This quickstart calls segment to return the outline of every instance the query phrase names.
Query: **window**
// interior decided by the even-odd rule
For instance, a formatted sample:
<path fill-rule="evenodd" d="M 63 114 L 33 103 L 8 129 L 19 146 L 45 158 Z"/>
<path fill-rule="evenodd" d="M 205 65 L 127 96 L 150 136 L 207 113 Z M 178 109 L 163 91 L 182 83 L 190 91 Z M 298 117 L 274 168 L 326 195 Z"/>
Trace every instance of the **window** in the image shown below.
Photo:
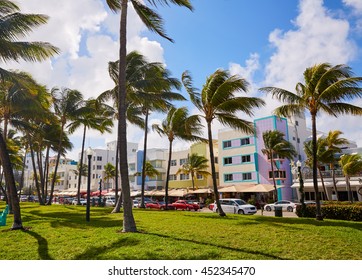
<path fill-rule="evenodd" d="M 218 164 L 218 157 L 214 157 L 215 164 Z"/>
<path fill-rule="evenodd" d="M 102 161 L 102 156 L 97 156 L 97 161 Z"/>
<path fill-rule="evenodd" d="M 224 175 L 224 179 L 225 183 L 227 181 L 233 181 L 233 174 L 226 174 Z"/>
<path fill-rule="evenodd" d="M 180 159 L 180 165 L 186 164 L 188 160 L 187 158 L 182 158 L 184 159 Z"/>
<path fill-rule="evenodd" d="M 224 141 L 223 144 L 223 148 L 227 148 L 231 147 L 231 142 L 229 139 L 228 141 Z"/>
<path fill-rule="evenodd" d="M 129 165 L 129 169 L 132 171 L 136 170 L 135 169 L 135 163 L 130 163 Z"/>
<path fill-rule="evenodd" d="M 297 138 L 297 143 L 300 143 L 300 138 Z"/>
<path fill-rule="evenodd" d="M 245 180 L 251 180 L 252 179 L 252 175 L 249 171 L 249 173 L 243 173 L 242 175 L 242 179 Z"/>
<path fill-rule="evenodd" d="M 295 125 L 298 126 L 299 125 L 298 121 L 295 121 Z"/>
<path fill-rule="evenodd" d="M 170 166 L 171 165 L 172 166 L 176 166 L 177 164 L 177 160 L 171 160 Z"/>
<path fill-rule="evenodd" d="M 286 171 L 280 170 L 278 171 L 274 171 L 274 177 L 276 178 L 285 179 L 286 177 Z M 272 173 L 272 171 L 269 171 L 269 179 L 272 179 L 273 178 Z"/>
<path fill-rule="evenodd" d="M 197 178 L 198 180 L 202 180 L 203 178 L 203 176 L 199 174 L 197 174 Z"/>
<path fill-rule="evenodd" d="M 177 175 L 173 174 L 170 174 L 169 177 L 169 181 L 177 180 Z"/>
<path fill-rule="evenodd" d="M 250 143 L 250 138 L 245 138 L 241 139 L 241 143 L 242 147 L 244 145 L 249 145 Z"/>
<path fill-rule="evenodd" d="M 180 180 L 189 180 L 189 174 L 180 174 Z"/>
<path fill-rule="evenodd" d="M 232 164 L 232 157 L 228 157 L 224 158 L 224 165 L 231 164 Z"/>
<path fill-rule="evenodd" d="M 97 170 L 102 170 L 102 165 L 97 165 Z"/>
<path fill-rule="evenodd" d="M 250 155 L 246 155 L 241 157 L 242 159 L 242 163 L 252 162 L 251 161 L 251 156 Z"/>

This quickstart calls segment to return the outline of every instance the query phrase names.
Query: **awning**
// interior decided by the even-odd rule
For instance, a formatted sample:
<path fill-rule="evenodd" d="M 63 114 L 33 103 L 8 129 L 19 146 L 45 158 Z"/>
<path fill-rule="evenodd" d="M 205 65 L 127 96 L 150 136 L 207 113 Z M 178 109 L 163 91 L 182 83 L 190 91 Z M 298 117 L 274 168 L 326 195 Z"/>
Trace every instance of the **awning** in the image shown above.
<path fill-rule="evenodd" d="M 192 191 L 189 192 L 189 194 L 212 194 L 213 192 L 213 190 L 208 188 L 206 189 L 199 189 Z"/>
<path fill-rule="evenodd" d="M 314 187 L 314 183 L 312 182 L 305 182 L 304 181 L 303 186 L 308 188 L 312 188 Z M 333 183 L 331 182 L 324 182 L 325 187 L 333 187 Z M 298 188 L 300 187 L 299 182 L 295 183 L 290 187 L 294 188 Z M 318 187 L 321 188 L 323 187 L 321 182 L 319 180 L 318 182 Z"/>
<path fill-rule="evenodd" d="M 269 192 L 274 190 L 274 186 L 270 184 L 259 184 L 252 186 L 245 189 L 243 192 L 247 192 L 264 193 Z M 282 186 L 278 186 L 276 187 L 280 187 Z"/>
<path fill-rule="evenodd" d="M 168 195 L 170 196 L 177 197 L 181 197 L 187 194 L 189 192 L 185 189 L 171 189 L 170 191 L 169 189 Z"/>

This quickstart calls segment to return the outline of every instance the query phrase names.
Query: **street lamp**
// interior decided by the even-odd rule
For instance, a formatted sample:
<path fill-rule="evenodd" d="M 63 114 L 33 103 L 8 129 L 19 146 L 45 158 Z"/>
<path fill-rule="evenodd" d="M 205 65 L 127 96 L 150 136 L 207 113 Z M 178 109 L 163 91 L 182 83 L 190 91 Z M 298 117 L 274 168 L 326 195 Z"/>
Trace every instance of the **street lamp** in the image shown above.
<path fill-rule="evenodd" d="M 306 207 L 305 202 L 304 185 L 304 183 L 301 168 L 302 164 L 300 160 L 299 159 L 296 163 L 296 165 L 298 169 L 299 184 L 300 200 L 302 208 L 302 215 L 304 216 L 305 211 Z"/>
<path fill-rule="evenodd" d="M 99 201 L 98 205 L 100 206 L 104 206 L 102 204 L 102 178 L 100 175 L 99 180 Z"/>
<path fill-rule="evenodd" d="M 93 149 L 92 151 L 91 147 L 88 147 L 87 151 L 86 149 L 86 153 L 88 158 L 88 173 L 87 190 L 87 195 L 86 212 L 86 221 L 89 222 L 90 220 L 90 192 L 91 174 L 91 160 L 93 153 Z"/>

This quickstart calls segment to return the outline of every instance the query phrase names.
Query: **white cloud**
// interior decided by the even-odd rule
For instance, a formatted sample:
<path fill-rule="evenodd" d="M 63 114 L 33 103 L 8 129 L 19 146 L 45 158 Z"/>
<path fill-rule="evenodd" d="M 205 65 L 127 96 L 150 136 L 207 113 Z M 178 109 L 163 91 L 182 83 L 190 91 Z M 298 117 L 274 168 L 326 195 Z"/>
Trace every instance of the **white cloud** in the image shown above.
<path fill-rule="evenodd" d="M 362 1 L 360 0 L 343 0 L 343 3 L 348 6 L 352 7 L 357 13 L 362 13 Z"/>

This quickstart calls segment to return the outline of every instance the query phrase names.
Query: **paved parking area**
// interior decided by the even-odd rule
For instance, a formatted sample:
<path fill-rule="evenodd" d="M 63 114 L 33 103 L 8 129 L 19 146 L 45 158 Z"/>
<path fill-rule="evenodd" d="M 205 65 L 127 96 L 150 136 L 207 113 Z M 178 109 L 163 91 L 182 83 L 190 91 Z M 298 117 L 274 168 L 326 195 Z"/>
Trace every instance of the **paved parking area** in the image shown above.
<path fill-rule="evenodd" d="M 259 209 L 255 215 L 271 216 L 275 216 L 275 215 L 274 211 L 269 211 L 271 212 L 265 211 L 261 212 Z M 296 218 L 298 217 L 295 212 L 291 212 L 283 211 L 283 217 L 292 217 Z M 204 208 L 199 211 L 201 212 L 208 213 L 212 213 L 212 211 L 207 208 Z"/>

